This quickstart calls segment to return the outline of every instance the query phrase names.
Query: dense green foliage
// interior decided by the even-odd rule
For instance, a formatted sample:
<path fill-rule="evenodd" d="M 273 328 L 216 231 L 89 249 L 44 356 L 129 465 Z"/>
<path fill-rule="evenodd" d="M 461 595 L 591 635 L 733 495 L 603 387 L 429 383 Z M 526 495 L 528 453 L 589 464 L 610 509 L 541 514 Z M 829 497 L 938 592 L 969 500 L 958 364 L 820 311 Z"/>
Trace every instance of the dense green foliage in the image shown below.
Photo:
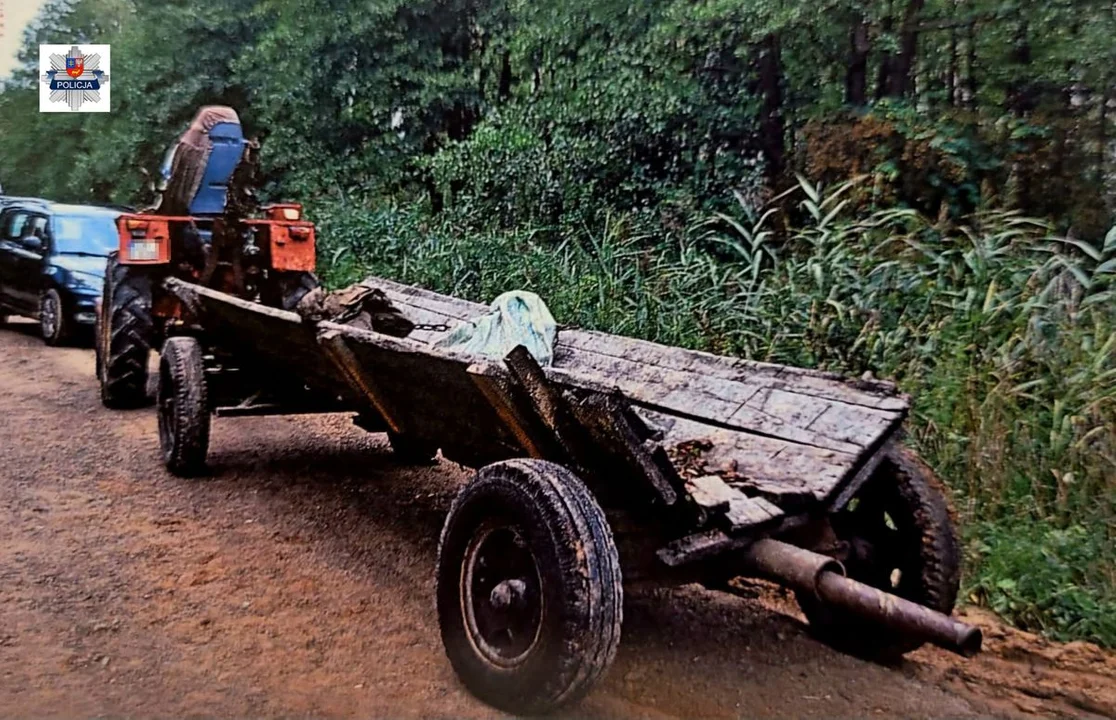
<path fill-rule="evenodd" d="M 0 179 L 7 191 L 71 200 L 138 201 L 163 149 L 202 103 L 231 104 L 263 143 L 268 195 L 305 201 L 322 228 L 322 269 L 333 284 L 373 272 L 484 300 L 514 286 L 542 293 L 561 321 L 759 359 L 895 377 L 916 399 L 910 439 L 953 488 L 969 542 L 968 597 L 1029 628 L 1116 645 L 1116 287 L 1116 234 L 1109 232 L 1116 190 L 1110 136 L 1116 20 L 1110 5 L 999 0 L 804 3 L 787 0 L 533 0 L 54 0 L 27 35 L 22 67 L 0 92 Z M 35 86 L 37 42 L 106 41 L 113 45 L 113 112 L 108 115 L 38 115 Z"/>

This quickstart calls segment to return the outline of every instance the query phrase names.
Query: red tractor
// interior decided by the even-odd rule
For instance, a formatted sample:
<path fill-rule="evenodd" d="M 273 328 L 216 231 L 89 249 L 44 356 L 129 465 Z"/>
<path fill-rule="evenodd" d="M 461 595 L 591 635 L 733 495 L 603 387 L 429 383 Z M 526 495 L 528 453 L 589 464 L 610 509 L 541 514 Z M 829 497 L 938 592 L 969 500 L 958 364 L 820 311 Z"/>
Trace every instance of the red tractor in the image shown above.
<path fill-rule="evenodd" d="M 260 205 L 253 190 L 257 144 L 245 138 L 237 113 L 229 107 L 211 106 L 200 109 L 187 131 L 168 152 L 163 164 L 159 198 L 151 209 L 118 217 L 119 249 L 108 261 L 98 324 L 96 351 L 102 402 L 113 409 L 147 404 L 148 353 L 174 334 L 190 334 L 191 320 L 188 309 L 162 286 L 166 278 L 175 277 L 278 308 L 290 310 L 315 286 L 315 225 L 302 219 L 302 206 L 295 204 Z"/>

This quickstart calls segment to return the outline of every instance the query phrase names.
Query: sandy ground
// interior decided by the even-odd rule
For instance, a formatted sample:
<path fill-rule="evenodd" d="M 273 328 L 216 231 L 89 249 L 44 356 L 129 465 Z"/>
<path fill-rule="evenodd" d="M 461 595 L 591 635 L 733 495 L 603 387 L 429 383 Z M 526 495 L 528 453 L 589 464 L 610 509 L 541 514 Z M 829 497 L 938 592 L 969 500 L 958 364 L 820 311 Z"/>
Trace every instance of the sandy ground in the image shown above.
<path fill-rule="evenodd" d="M 99 406 L 90 350 L 45 348 L 34 336 L 32 324 L 17 324 L 0 331 L 0 716 L 7 717 L 301 717 L 490 717 L 498 714 L 469 696 L 457 682 L 441 650 L 432 600 L 435 544 L 445 508 L 468 473 L 446 462 L 431 469 L 396 464 L 382 436 L 364 434 L 339 416 L 221 420 L 214 422 L 210 477 L 188 482 L 168 476 L 158 461 L 154 410 L 112 413 Z M 989 616 L 971 611 L 968 617 L 986 628 L 988 652 L 970 662 L 935 650 L 921 650 L 896 667 L 882 667 L 843 656 L 812 640 L 786 599 L 759 585 L 752 600 L 687 587 L 628 594 L 620 655 L 604 683 L 569 715 L 581 717 L 821 717 L 1116 716 L 1116 656 L 1085 644 L 1055 645 L 1002 626 Z"/>

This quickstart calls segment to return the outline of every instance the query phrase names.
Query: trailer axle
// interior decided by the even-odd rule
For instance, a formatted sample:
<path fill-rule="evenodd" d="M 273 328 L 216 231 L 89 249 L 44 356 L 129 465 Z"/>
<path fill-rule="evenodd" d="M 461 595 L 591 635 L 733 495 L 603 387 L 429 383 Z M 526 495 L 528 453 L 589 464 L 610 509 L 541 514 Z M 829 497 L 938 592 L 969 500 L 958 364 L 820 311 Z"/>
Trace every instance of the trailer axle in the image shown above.
<path fill-rule="evenodd" d="M 923 640 L 969 658 L 981 650 L 982 634 L 979 628 L 960 622 L 944 614 L 847 577 L 841 563 L 832 558 L 773 539 L 763 539 L 752 544 L 745 552 L 745 562 L 755 574 L 780 582 L 796 590 L 812 593 L 826 604 L 878 623 L 882 626 L 916 639 Z"/>

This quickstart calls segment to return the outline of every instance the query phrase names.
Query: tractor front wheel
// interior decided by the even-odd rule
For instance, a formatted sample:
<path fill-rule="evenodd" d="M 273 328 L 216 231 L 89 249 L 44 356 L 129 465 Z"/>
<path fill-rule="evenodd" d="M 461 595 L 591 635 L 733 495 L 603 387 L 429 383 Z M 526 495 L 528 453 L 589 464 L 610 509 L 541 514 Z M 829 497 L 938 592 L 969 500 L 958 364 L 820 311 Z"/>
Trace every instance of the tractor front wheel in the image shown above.
<path fill-rule="evenodd" d="M 172 337 L 165 342 L 161 353 L 159 383 L 157 395 L 159 437 L 165 465 L 173 474 L 183 477 L 194 476 L 204 471 L 210 432 L 210 417 L 202 349 L 197 339 L 190 337 Z"/>

